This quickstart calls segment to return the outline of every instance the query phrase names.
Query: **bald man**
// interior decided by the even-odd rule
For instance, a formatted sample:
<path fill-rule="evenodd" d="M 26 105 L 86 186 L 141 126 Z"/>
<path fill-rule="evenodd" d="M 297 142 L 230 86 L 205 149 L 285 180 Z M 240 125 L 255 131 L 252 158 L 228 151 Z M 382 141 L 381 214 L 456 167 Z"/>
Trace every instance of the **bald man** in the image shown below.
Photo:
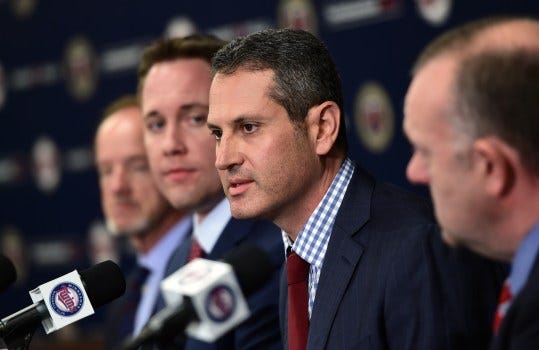
<path fill-rule="evenodd" d="M 539 21 L 522 18 L 485 19 L 466 25 L 445 34 L 427 47 L 416 63 L 411 84 L 405 100 L 404 129 L 415 150 L 407 168 L 407 175 L 411 182 L 428 185 L 435 205 L 436 216 L 442 228 L 444 240 L 454 246 L 465 246 L 483 255 L 510 263 L 511 271 L 500 296 L 500 301 L 493 323 L 494 338 L 491 349 L 539 349 L 539 152 Z"/>
<path fill-rule="evenodd" d="M 108 325 L 106 341 L 108 349 L 117 349 L 125 337 L 137 334 L 155 312 L 160 296 L 159 284 L 164 277 L 169 259 L 190 231 L 191 223 L 185 212 L 173 208 L 156 187 L 151 176 L 143 142 L 143 122 L 137 100 L 134 96 L 126 96 L 111 103 L 105 112 L 95 136 L 95 159 L 98 172 L 102 206 L 108 230 L 115 236 L 125 236 L 137 252 L 137 265 L 128 277 L 128 289 L 125 296 L 114 305 Z"/>

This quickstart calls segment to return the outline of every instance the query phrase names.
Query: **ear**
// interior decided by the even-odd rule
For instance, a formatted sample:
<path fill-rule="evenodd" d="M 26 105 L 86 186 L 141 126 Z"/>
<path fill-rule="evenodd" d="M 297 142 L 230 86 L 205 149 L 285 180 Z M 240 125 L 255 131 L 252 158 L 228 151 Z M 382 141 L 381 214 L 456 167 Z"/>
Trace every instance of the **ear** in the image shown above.
<path fill-rule="evenodd" d="M 513 189 L 516 178 L 518 162 L 518 153 L 510 146 L 502 140 L 493 136 L 481 138 L 475 141 L 473 145 L 474 156 L 477 168 L 476 169 L 483 178 L 485 186 L 485 190 L 491 195 L 495 197 L 500 197 L 505 195 Z"/>
<path fill-rule="evenodd" d="M 315 152 L 319 155 L 324 155 L 329 153 L 336 141 L 340 125 L 340 111 L 338 105 L 332 101 L 326 101 L 319 105 L 310 108 L 308 115 L 308 128 L 311 138 L 314 143 Z"/>

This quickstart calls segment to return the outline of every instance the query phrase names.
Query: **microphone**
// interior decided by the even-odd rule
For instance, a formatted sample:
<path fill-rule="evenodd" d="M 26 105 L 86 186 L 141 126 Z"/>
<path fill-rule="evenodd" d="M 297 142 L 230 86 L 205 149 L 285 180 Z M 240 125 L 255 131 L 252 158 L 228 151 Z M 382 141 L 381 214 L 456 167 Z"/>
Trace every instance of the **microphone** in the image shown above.
<path fill-rule="evenodd" d="M 12 262 L 4 255 L 0 254 L 0 291 L 4 290 L 15 281 L 17 276 L 15 268 Z"/>
<path fill-rule="evenodd" d="M 152 317 L 138 335 L 125 341 L 122 350 L 135 350 L 144 344 L 154 340 L 159 344 L 169 344 L 187 328 L 187 334 L 192 337 L 207 342 L 213 342 L 249 317 L 250 312 L 244 297 L 250 295 L 261 287 L 271 276 L 274 270 L 273 264 L 265 251 L 258 247 L 251 244 L 245 243 L 229 252 L 220 262 L 197 258 L 190 262 L 162 281 L 161 288 L 166 301 L 169 306 L 162 310 Z"/>
<path fill-rule="evenodd" d="M 75 271 L 42 285 L 30 292 L 34 304 L 0 320 L 0 337 L 7 343 L 11 340 L 18 341 L 17 337 L 28 337 L 28 333 L 32 333 L 41 321 L 47 334 L 94 313 L 92 307 L 99 307 L 121 296 L 125 291 L 125 280 L 122 272 L 118 265 L 109 260 L 79 272 Z M 41 297 L 41 291 L 46 298 Z M 76 284 L 84 286 L 79 288 Z M 85 297 L 90 301 L 87 303 Z"/>

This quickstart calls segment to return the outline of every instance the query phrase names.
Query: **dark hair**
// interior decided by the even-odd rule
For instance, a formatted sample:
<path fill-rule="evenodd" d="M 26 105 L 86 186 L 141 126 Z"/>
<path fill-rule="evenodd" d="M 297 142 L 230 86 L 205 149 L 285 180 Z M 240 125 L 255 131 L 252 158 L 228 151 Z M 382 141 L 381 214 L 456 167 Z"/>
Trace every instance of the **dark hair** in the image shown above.
<path fill-rule="evenodd" d="M 539 174 L 539 50 L 515 49 L 511 50 L 486 51 L 467 57 L 462 63 L 458 72 L 454 89 L 456 105 L 456 118 L 462 118 L 461 123 L 467 126 L 473 138 L 491 135 L 496 135 L 510 144 L 516 149 L 529 169 Z"/>
<path fill-rule="evenodd" d="M 167 38 L 158 40 L 144 50 L 138 69 L 138 88 L 139 96 L 147 75 L 152 66 L 158 63 L 172 61 L 183 58 L 199 58 L 204 60 L 211 64 L 211 60 L 214 54 L 222 47 L 226 44 L 226 42 L 212 35 L 200 34 L 195 34 L 181 38 Z"/>
<path fill-rule="evenodd" d="M 341 116 L 340 128 L 336 142 L 336 147 L 346 153 L 348 149 L 344 116 L 342 86 L 340 78 L 335 65 L 326 46 L 313 35 L 305 31 L 296 29 L 268 29 L 235 40 L 224 47 L 215 55 L 212 61 L 212 72 L 227 75 L 232 74 L 239 69 L 244 69 L 252 71 L 271 70 L 274 74 L 274 84 L 271 88 L 270 93 L 271 98 L 286 109 L 292 122 L 302 124 L 310 108 L 326 101 L 333 101 L 338 105 Z"/>

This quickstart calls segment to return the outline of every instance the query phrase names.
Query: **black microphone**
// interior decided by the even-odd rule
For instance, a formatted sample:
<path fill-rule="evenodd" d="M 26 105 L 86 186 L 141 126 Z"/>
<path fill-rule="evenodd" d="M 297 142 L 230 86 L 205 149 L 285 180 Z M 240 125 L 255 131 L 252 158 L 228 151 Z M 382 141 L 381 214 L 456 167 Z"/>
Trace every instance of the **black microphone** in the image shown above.
<path fill-rule="evenodd" d="M 167 307 L 152 317 L 138 335 L 124 342 L 122 350 L 134 350 L 151 341 L 155 341 L 159 344 L 169 344 L 177 337 L 183 334 L 186 327 L 198 322 L 204 326 L 206 332 L 211 334 L 211 339 L 200 339 L 206 341 L 212 341 L 239 324 L 249 316 L 248 308 L 244 298 L 259 289 L 271 276 L 274 270 L 273 264 L 265 251 L 258 247 L 251 244 L 245 243 L 231 251 L 220 262 L 201 259 L 196 259 L 181 268 L 162 282 L 161 287 L 165 293 L 166 286 L 170 287 L 168 291 L 180 294 L 187 289 L 194 287 L 193 292 L 188 295 L 184 295 L 183 300 L 175 305 Z M 210 299 L 218 293 L 223 291 L 227 292 L 222 300 L 233 300 L 231 309 L 224 311 L 218 309 L 216 314 L 211 315 Z M 218 270 L 225 265 L 233 271 L 216 275 L 211 272 Z M 245 305 L 245 314 L 238 316 L 241 306 Z M 221 319 L 213 320 L 214 316 Z"/>
<path fill-rule="evenodd" d="M 109 260 L 97 264 L 79 273 L 84 288 L 91 304 L 95 308 L 105 304 L 119 297 L 124 294 L 126 285 L 122 271 L 116 263 Z M 33 304 L 11 315 L 4 318 L 0 321 L 0 337 L 7 341 L 12 336 L 34 331 L 39 322 L 49 319 L 51 316 L 43 299 Z"/>
<path fill-rule="evenodd" d="M 4 255 L 0 254 L 0 291 L 4 290 L 15 281 L 17 276 L 15 268 L 12 262 Z"/>

